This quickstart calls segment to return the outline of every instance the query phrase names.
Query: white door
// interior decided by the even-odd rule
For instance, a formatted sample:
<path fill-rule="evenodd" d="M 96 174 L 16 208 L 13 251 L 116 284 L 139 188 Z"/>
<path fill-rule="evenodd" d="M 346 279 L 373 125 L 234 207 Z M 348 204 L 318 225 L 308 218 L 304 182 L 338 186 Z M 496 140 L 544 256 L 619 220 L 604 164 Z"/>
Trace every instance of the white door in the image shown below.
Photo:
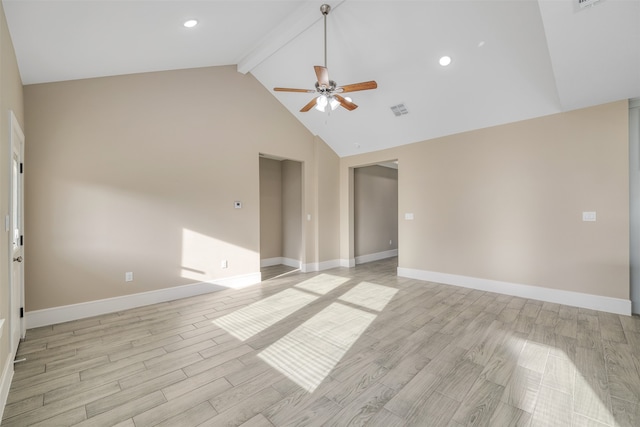
<path fill-rule="evenodd" d="M 25 332 L 25 326 L 23 321 L 24 279 L 24 266 L 23 225 L 24 221 L 23 202 L 23 168 L 24 134 L 15 116 L 11 111 L 11 143 L 10 190 L 9 229 L 10 237 L 10 258 L 11 310 L 10 316 L 11 350 L 15 355 L 21 336 L 23 339 Z"/>

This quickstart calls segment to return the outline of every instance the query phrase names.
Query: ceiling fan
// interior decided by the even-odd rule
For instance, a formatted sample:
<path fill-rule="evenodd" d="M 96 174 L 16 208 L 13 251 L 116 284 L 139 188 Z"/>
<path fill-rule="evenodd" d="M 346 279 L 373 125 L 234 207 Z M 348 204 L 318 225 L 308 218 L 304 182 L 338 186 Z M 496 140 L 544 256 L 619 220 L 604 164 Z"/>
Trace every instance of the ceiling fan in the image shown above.
<path fill-rule="evenodd" d="M 334 111 L 339 105 L 350 111 L 359 107 L 348 97 L 344 97 L 339 94 L 377 88 L 377 83 L 374 81 L 363 82 L 341 86 L 338 86 L 335 81 L 329 79 L 327 64 L 327 23 L 326 19 L 331 8 L 329 4 L 324 4 L 319 8 L 324 18 L 324 66 L 314 66 L 315 73 L 317 77 L 317 81 L 315 84 L 315 89 L 301 89 L 276 87 L 273 91 L 312 93 L 318 93 L 319 95 L 304 106 L 299 112 L 306 112 L 315 106 L 317 110 L 324 112 L 328 105 Z"/>

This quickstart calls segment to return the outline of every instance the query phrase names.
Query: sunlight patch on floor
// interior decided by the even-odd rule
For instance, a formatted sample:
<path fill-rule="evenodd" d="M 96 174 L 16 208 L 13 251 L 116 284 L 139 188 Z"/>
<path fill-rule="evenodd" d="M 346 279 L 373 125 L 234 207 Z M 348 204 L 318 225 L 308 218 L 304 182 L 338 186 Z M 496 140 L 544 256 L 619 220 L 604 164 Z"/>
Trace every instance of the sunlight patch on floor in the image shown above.
<path fill-rule="evenodd" d="M 294 286 L 297 288 L 313 292 L 317 294 L 324 295 L 351 279 L 348 278 L 326 274 L 319 274 Z"/>
<path fill-rule="evenodd" d="M 243 341 L 248 339 L 271 326 L 317 299 L 319 297 L 293 289 L 287 289 L 283 291 L 228 314 L 212 321 L 215 325 L 219 326 L 235 337 Z"/>
<path fill-rule="evenodd" d="M 556 347 L 517 337 L 508 337 L 508 344 L 512 352 L 512 356 L 517 362 L 515 368 L 506 385 L 501 401 L 532 414 L 531 426 L 562 426 L 569 425 L 618 426 L 612 414 L 611 399 L 608 390 L 602 388 L 600 378 L 595 374 L 596 370 L 588 367 L 599 363 L 604 364 L 604 360 L 589 360 L 590 357 L 599 357 L 594 350 L 582 349 L 587 355 L 576 354 L 575 360 Z M 575 364 L 584 365 L 582 370 Z"/>
<path fill-rule="evenodd" d="M 274 280 L 285 277 L 289 275 L 295 274 L 300 272 L 302 270 L 298 269 L 293 269 L 295 270 L 288 271 L 272 277 L 270 277 L 267 279 L 262 279 L 265 280 Z"/>
<path fill-rule="evenodd" d="M 378 315 L 338 302 L 334 302 L 259 353 L 259 357 L 280 372 L 309 392 L 313 392 L 330 373 L 346 353 L 375 319 Z M 349 278 L 325 274 L 319 274 L 290 288 L 221 317 L 211 322 L 219 326 L 238 339 L 245 341 L 347 282 Z M 339 297 L 341 301 L 377 312 L 381 312 L 398 291 L 398 289 L 366 282 L 361 282 Z"/>
<path fill-rule="evenodd" d="M 398 289 L 366 282 L 362 282 L 354 287 L 339 298 L 339 300 L 347 302 L 377 311 L 382 311 L 388 303 L 398 291 Z"/>
<path fill-rule="evenodd" d="M 261 352 L 258 356 L 290 379 L 309 392 L 313 392 L 317 387 L 327 376 L 344 355 L 377 316 L 373 314 L 338 303 L 334 303 Z"/>

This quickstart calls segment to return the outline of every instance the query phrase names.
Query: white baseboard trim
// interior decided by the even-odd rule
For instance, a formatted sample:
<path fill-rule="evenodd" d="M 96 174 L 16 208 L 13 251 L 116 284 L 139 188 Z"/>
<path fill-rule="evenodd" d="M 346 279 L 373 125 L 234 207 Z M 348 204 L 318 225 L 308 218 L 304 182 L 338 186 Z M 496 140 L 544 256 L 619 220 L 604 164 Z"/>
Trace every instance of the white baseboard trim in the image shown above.
<path fill-rule="evenodd" d="M 304 272 L 309 272 L 322 271 L 334 268 L 341 267 L 341 261 L 336 259 L 337 260 L 332 260 L 315 263 L 308 263 L 303 265 L 301 271 Z"/>
<path fill-rule="evenodd" d="M 332 260 L 315 263 L 309 263 L 303 264 L 301 261 L 283 257 L 275 257 L 273 258 L 261 259 L 261 267 L 267 267 L 277 265 L 283 265 L 300 269 L 300 271 L 304 273 L 317 271 L 321 271 L 342 266 L 341 265 L 341 260 Z"/>
<path fill-rule="evenodd" d="M 341 267 L 352 268 L 356 266 L 355 258 L 350 258 L 352 259 L 340 259 L 340 265 Z"/>
<path fill-rule="evenodd" d="M 8 355 L 6 360 L 5 365 L 2 371 L 2 376 L 0 379 L 0 419 L 2 419 L 4 411 L 8 397 L 14 373 L 14 369 L 13 364 L 15 358 L 15 354 L 13 352 Z"/>
<path fill-rule="evenodd" d="M 236 276 L 152 291 L 76 304 L 26 312 L 26 325 L 28 329 L 38 327 L 61 323 L 137 307 L 189 297 L 217 291 L 231 288 L 237 289 L 256 284 L 261 281 L 261 274 L 259 272 Z"/>
<path fill-rule="evenodd" d="M 629 300 L 576 292 L 492 280 L 479 278 L 398 267 L 397 272 L 398 276 L 420 280 L 457 286 L 492 292 L 555 303 L 624 315 L 631 315 L 631 301 Z"/>
<path fill-rule="evenodd" d="M 300 260 L 290 259 L 291 258 L 282 257 L 281 260 L 282 260 L 281 264 L 294 268 L 302 269 L 302 263 Z"/>
<path fill-rule="evenodd" d="M 273 257 L 275 258 L 271 258 L 261 259 L 260 263 L 260 267 L 263 268 L 264 267 L 268 267 L 282 264 L 282 257 Z"/>
<path fill-rule="evenodd" d="M 336 259 L 332 260 L 320 262 L 319 261 L 317 271 L 322 271 L 340 267 L 342 265 L 341 264 L 340 260 Z"/>
<path fill-rule="evenodd" d="M 302 265 L 301 261 L 288 258 L 284 257 L 276 257 L 270 258 L 262 259 L 260 263 L 261 267 L 266 267 L 278 265 L 283 265 L 295 268 L 301 269 Z"/>
<path fill-rule="evenodd" d="M 393 257 L 398 256 L 398 249 L 393 249 L 395 250 L 390 250 L 376 253 L 363 255 L 355 257 L 355 264 L 361 264 L 379 260 Z"/>

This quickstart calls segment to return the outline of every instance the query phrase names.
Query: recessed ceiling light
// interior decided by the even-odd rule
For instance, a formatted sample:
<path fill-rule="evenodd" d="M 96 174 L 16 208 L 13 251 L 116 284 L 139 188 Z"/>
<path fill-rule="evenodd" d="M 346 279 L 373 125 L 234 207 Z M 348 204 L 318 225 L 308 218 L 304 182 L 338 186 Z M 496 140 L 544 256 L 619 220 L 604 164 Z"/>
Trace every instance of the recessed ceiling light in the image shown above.
<path fill-rule="evenodd" d="M 183 27 L 191 28 L 195 27 L 198 23 L 198 21 L 194 19 L 190 19 L 190 20 L 185 21 L 183 25 L 185 26 Z"/>
<path fill-rule="evenodd" d="M 451 58 L 448 56 L 444 56 L 439 59 L 440 66 L 448 66 L 451 62 Z"/>

